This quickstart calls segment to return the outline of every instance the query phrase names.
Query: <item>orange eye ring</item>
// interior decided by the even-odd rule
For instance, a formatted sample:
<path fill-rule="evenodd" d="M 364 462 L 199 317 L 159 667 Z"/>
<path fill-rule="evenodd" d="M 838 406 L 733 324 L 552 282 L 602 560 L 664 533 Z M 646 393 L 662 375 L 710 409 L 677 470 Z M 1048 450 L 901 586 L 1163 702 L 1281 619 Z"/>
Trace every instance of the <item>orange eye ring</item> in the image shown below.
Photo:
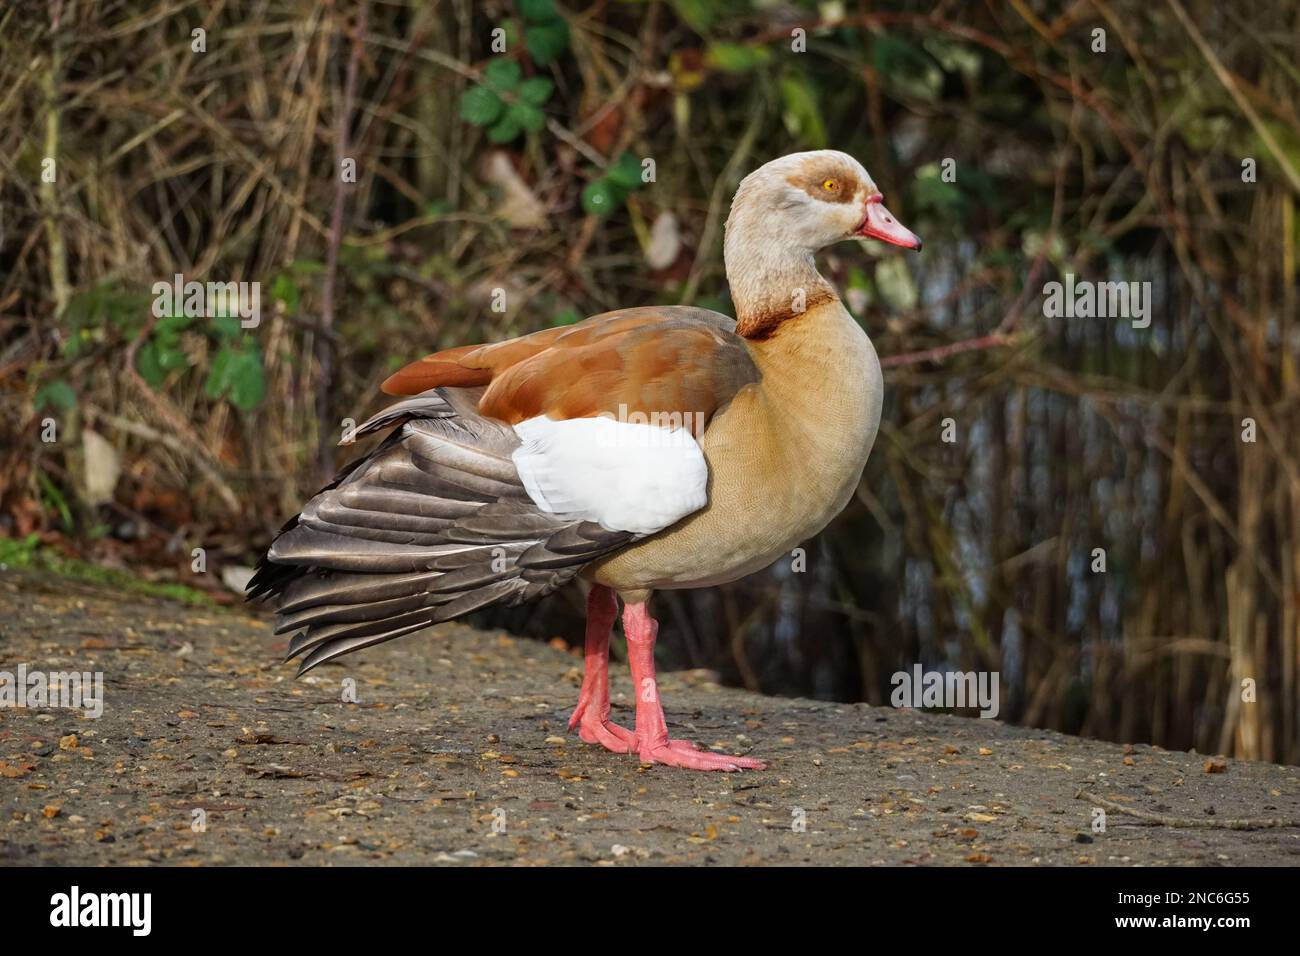
<path fill-rule="evenodd" d="M 823 190 L 830 191 L 835 191 L 838 187 L 837 181 L 833 179 L 827 179 L 823 181 L 822 186 Z"/>

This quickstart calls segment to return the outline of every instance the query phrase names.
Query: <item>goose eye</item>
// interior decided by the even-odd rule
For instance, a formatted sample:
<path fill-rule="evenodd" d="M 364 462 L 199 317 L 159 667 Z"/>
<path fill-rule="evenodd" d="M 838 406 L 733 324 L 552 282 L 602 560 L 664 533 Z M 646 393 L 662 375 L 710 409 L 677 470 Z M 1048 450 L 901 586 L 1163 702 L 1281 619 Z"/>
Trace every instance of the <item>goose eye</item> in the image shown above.
<path fill-rule="evenodd" d="M 838 183 L 833 179 L 826 179 L 822 184 L 822 188 L 827 191 L 836 191 Z"/>

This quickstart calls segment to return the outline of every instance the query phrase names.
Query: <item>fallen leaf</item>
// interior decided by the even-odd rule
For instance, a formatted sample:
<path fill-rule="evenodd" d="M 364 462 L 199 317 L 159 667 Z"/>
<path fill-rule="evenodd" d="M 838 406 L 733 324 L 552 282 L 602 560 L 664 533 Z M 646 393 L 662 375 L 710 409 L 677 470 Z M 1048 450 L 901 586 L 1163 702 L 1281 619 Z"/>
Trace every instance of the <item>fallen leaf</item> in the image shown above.
<path fill-rule="evenodd" d="M 547 224 L 546 207 L 518 173 L 505 152 L 498 150 L 489 155 L 483 165 L 482 173 L 484 180 L 498 187 L 501 193 L 501 201 L 496 210 L 496 214 L 506 221 L 514 229 L 540 229 Z"/>
<path fill-rule="evenodd" d="M 83 428 L 82 433 L 84 462 L 83 487 L 87 503 L 96 506 L 111 501 L 121 470 L 120 456 L 113 445 L 105 438 L 88 428 Z"/>
<path fill-rule="evenodd" d="M 682 247 L 677 219 L 673 212 L 665 211 L 658 216 L 651 227 L 649 241 L 645 251 L 646 264 L 653 272 L 665 269 L 677 259 Z"/>

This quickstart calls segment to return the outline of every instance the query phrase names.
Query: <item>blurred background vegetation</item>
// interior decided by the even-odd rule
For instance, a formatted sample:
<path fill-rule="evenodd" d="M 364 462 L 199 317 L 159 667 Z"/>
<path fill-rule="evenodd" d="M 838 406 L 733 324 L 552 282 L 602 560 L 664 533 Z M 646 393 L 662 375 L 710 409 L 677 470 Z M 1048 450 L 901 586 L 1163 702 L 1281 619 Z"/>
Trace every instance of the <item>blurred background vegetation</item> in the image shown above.
<path fill-rule="evenodd" d="M 802 574 L 788 561 L 726 588 L 659 595 L 666 665 L 714 668 L 726 681 L 767 692 L 886 703 L 893 671 L 912 667 L 1000 670 L 1003 719 L 1126 741 L 1300 763 L 1300 431 L 1295 211 L 1300 189 L 1300 9 L 1294 4 L 1110 0 L 898 3 L 667 0 L 656 2 L 354 0 L 21 0 L 0 5 L 0 436 L 0 561 L 83 560 L 223 602 L 274 531 L 352 450 L 335 448 L 343 425 L 380 407 L 377 383 L 395 367 L 437 348 L 512 336 L 620 306 L 690 302 L 729 312 L 720 231 L 738 178 L 771 157 L 828 146 L 857 155 L 925 246 L 922 256 L 846 243 L 821 259 L 887 363 L 887 410 L 855 502 L 809 549 Z M 1121 320 L 1044 318 L 1042 284 L 1065 275 L 1153 283 L 1151 328 Z M 262 325 L 151 314 L 152 285 L 180 272 L 188 279 L 261 282 Z M 478 620 L 546 638 L 580 634 L 580 593 Z M 642 158 L 655 159 L 655 182 L 636 177 Z M 192 571 L 193 548 L 206 549 L 206 572 Z M 355 184 L 337 174 L 353 158 Z"/>

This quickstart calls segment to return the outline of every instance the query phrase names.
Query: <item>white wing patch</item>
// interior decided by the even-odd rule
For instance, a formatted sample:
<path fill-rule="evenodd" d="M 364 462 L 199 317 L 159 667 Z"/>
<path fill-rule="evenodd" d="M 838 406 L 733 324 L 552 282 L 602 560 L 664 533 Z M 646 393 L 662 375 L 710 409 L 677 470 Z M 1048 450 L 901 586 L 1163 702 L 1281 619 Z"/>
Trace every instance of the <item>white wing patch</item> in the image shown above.
<path fill-rule="evenodd" d="M 546 513 L 578 515 L 607 529 L 649 534 L 665 528 L 707 504 L 708 467 L 702 451 L 689 430 L 681 428 L 670 430 L 655 425 L 624 422 L 606 416 L 557 421 L 540 415 L 513 426 L 522 443 L 511 455 L 530 498 Z"/>

